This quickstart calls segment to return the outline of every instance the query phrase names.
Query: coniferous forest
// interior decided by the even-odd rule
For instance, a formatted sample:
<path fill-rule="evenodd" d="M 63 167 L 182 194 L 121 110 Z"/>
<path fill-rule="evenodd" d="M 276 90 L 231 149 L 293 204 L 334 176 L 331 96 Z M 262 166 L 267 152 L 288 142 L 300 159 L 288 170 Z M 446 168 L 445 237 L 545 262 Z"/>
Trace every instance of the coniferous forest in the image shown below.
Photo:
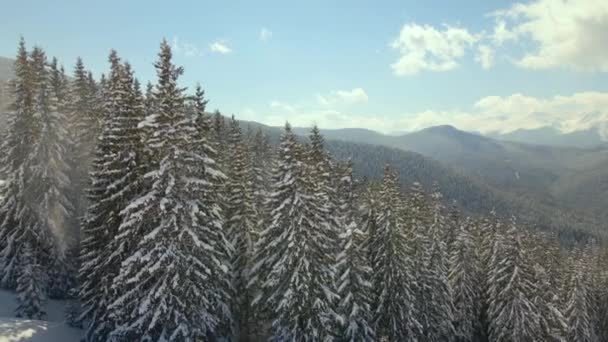
<path fill-rule="evenodd" d="M 517 213 L 507 220 L 491 211 L 484 216 L 470 216 L 444 200 L 438 186 L 425 189 L 418 182 L 402 188 L 397 170 L 386 164 L 382 179 L 355 179 L 351 161 L 332 158 L 318 127 L 312 127 L 308 137 L 297 136 L 287 122 L 278 144 L 274 144 L 264 131 L 244 130 L 238 120 L 207 111 L 208 101 L 200 84 L 186 89 L 179 82 L 184 70 L 173 64 L 171 46 L 163 40 L 155 64 L 157 81 L 142 86 L 130 65 L 113 50 L 108 55 L 109 70 L 96 80 L 80 58 L 69 72 L 39 47 L 29 48 L 21 39 L 14 64 L 15 78 L 9 83 L 10 117 L 2 141 L 0 220 L 0 287 L 17 293 L 17 317 L 44 319 L 47 299 L 69 300 L 66 321 L 84 330 L 85 341 L 414 341 L 445 342 L 608 341 L 608 254 L 593 239 L 573 246 L 562 246 L 556 236 L 532 228 L 517 219 Z"/>

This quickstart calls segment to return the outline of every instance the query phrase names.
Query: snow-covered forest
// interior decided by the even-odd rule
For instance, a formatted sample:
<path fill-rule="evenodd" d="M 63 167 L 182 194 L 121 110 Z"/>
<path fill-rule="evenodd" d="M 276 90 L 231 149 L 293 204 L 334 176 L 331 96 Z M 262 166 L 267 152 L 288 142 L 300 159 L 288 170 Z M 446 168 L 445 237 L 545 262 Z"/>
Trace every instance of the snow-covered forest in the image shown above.
<path fill-rule="evenodd" d="M 608 342 L 608 254 L 594 240 L 582 245 L 562 247 L 556 237 L 538 231 L 513 217 L 505 222 L 491 211 L 484 217 L 470 217 L 460 212 L 457 205 L 443 201 L 440 188 L 424 189 L 418 182 L 403 190 L 399 185 L 397 172 L 387 164 L 382 179 L 354 179 L 350 160 L 336 160 L 326 151 L 320 130 L 313 126 L 307 139 L 300 138 L 287 123 L 278 145 L 273 145 L 264 131 L 243 130 L 236 118 L 227 119 L 220 113 L 209 114 L 203 87 L 182 88 L 179 79 L 184 70 L 173 64 L 171 47 L 163 40 L 155 64 L 157 79 L 154 84 L 140 85 L 131 66 L 111 50 L 108 73 L 96 80 L 80 58 L 70 73 L 38 47 L 28 49 L 23 39 L 19 45 L 10 88 L 9 126 L 3 131 L 0 207 L 0 288 L 17 293 L 16 317 L 45 320 L 47 299 L 67 300 L 66 322 L 83 331 L 84 341 L 489 341 L 512 342 L 541 341 Z"/>

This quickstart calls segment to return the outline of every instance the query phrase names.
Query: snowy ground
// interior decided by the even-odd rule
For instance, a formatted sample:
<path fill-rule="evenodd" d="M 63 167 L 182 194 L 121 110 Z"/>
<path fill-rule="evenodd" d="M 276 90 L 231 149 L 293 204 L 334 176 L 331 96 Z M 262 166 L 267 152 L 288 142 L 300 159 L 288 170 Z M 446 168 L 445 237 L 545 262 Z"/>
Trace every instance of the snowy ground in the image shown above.
<path fill-rule="evenodd" d="M 46 321 L 42 321 L 22 319 L 18 319 L 14 317 L 14 311 L 16 307 L 15 295 L 10 292 L 0 290 L 0 342 L 71 342 L 78 342 L 83 334 L 81 330 L 71 328 L 65 324 L 64 317 L 65 303 L 61 301 L 49 301 L 47 308 L 47 314 Z"/>

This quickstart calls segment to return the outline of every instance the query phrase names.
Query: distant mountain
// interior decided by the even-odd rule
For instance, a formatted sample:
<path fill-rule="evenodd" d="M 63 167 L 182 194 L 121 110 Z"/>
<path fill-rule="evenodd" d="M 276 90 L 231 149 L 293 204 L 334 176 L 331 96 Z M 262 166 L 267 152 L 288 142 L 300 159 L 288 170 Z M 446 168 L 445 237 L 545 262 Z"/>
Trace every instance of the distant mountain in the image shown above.
<path fill-rule="evenodd" d="M 606 143 L 599 133 L 599 127 L 594 127 L 584 130 L 567 133 L 563 133 L 554 127 L 547 126 L 534 129 L 519 129 L 512 132 L 501 134 L 496 133 L 488 134 L 488 136 L 501 140 L 525 143 L 527 144 L 542 145 L 569 147 L 590 147 Z"/>
<path fill-rule="evenodd" d="M 570 189 L 564 185 L 574 175 L 582 171 L 595 169 L 604 163 L 608 164 L 608 150 L 600 147 L 591 149 L 559 148 L 499 141 L 473 133 L 464 132 L 450 126 L 437 126 L 401 136 L 387 136 L 368 130 L 351 129 L 321 130 L 327 141 L 328 151 L 339 160 L 352 159 L 357 176 L 377 179 L 381 177 L 384 165 L 389 164 L 399 170 L 401 183 L 406 191 L 414 181 L 420 182 L 429 190 L 434 182 L 438 183 L 448 203 L 454 201 L 469 214 L 486 214 L 494 208 L 502 216 L 514 214 L 526 221 L 542 228 L 556 230 L 566 241 L 591 233 L 597 236 L 608 234 L 601 210 L 587 210 L 568 198 Z M 262 129 L 270 135 L 272 141 L 277 143 L 283 127 L 271 127 L 254 122 L 242 121 L 243 129 Z M 293 128 L 304 142 L 309 133 L 309 128 Z M 364 141 L 369 137 L 370 144 Z"/>
<path fill-rule="evenodd" d="M 4 119 L 1 113 L 3 109 L 4 109 L 8 102 L 7 81 L 12 78 L 14 73 L 13 70 L 13 60 L 5 57 L 0 57 L 0 124 L 3 124 Z"/>
<path fill-rule="evenodd" d="M 12 78 L 13 74 L 13 65 L 14 61 L 15 60 L 4 57 L 0 57 L 0 82 L 5 81 L 9 80 L 8 79 Z"/>
<path fill-rule="evenodd" d="M 552 183 L 565 174 L 577 171 L 608 159 L 605 155 L 593 149 L 586 149 L 532 145 L 508 141 L 503 141 L 480 135 L 459 130 L 451 126 L 445 125 L 427 128 L 419 131 L 399 136 L 391 136 L 353 130 L 322 130 L 323 134 L 329 139 L 386 146 L 419 153 L 444 163 L 466 174 L 480 178 L 499 188 L 507 188 L 511 191 L 518 189 L 525 193 L 535 189 L 543 194 Z"/>
<path fill-rule="evenodd" d="M 382 134 L 372 130 L 361 128 L 344 128 L 346 129 L 341 129 L 321 130 L 327 139 L 336 140 L 358 142 L 372 144 L 383 145 L 386 138 L 386 136 Z M 296 134 L 306 136 L 309 134 L 310 128 L 305 128 L 297 127 L 293 129 Z"/>
<path fill-rule="evenodd" d="M 587 148 L 554 146 L 531 144 L 496 139 L 478 134 L 461 131 L 451 126 L 444 125 L 424 129 L 420 131 L 398 136 L 390 136 L 366 130 L 351 129 L 345 130 L 321 130 L 328 141 L 339 141 L 359 144 L 363 143 L 416 153 L 439 162 L 442 167 L 447 167 L 458 175 L 466 177 L 509 204 L 509 208 L 519 208 L 525 212 L 533 210 L 537 213 L 528 215 L 538 220 L 548 222 L 554 221 L 557 216 L 562 221 L 569 221 L 574 227 L 580 224 L 571 221 L 568 217 L 579 217 L 578 222 L 585 221 L 579 218 L 584 217 L 596 223 L 608 218 L 604 203 L 608 206 L 608 200 L 599 200 L 605 193 L 602 186 L 604 178 L 608 183 L 608 146 L 602 145 Z M 364 156 L 370 160 L 361 162 L 378 164 L 378 168 L 383 164 L 371 153 Z M 296 129 L 299 134 L 307 135 L 308 129 Z M 603 223 L 598 223 L 597 227 L 604 227 Z M 576 200 L 584 198 L 588 200 Z"/>

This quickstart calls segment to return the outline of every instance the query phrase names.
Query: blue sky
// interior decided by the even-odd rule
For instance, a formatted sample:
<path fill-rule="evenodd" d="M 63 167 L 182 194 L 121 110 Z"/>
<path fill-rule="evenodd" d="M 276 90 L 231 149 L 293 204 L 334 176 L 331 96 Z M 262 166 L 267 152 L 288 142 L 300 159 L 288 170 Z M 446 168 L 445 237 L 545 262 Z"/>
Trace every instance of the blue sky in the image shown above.
<path fill-rule="evenodd" d="M 0 15 L 0 55 L 13 57 L 20 34 L 24 36 L 29 45 L 39 44 L 70 68 L 77 56 L 82 56 L 87 66 L 99 74 L 107 69 L 107 53 L 112 48 L 133 65 L 137 75 L 142 81 L 155 80 L 153 64 L 161 38 L 166 37 L 174 47 L 176 63 L 185 67 L 184 86 L 191 86 L 200 81 L 211 101 L 210 107 L 241 118 L 277 125 L 288 119 L 297 125 L 309 125 L 315 122 L 325 128 L 364 127 L 386 132 L 411 130 L 437 124 L 452 124 L 462 129 L 484 131 L 506 131 L 552 125 L 564 131 L 584 129 L 604 121 L 608 104 L 608 2 L 597 0 L 539 0 L 517 3 L 510 1 L 369 1 L 148 1 L 144 2 L 128 1 L 7 1 Z"/>

